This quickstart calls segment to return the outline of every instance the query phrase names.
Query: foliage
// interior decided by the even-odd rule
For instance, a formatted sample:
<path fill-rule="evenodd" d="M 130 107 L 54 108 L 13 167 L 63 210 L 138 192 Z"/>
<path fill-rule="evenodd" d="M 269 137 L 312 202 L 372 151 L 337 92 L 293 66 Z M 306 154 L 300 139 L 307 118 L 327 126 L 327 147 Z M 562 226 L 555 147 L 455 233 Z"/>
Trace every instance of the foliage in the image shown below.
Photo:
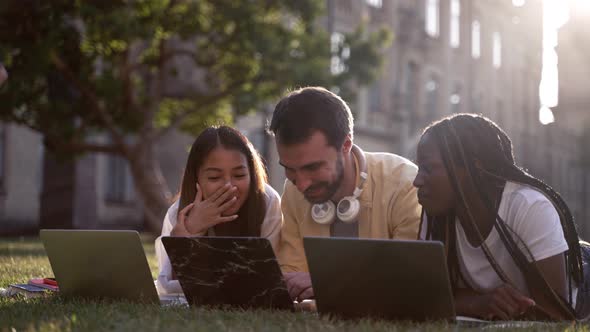
<path fill-rule="evenodd" d="M 324 1 L 320 0 L 92 0 L 82 1 L 60 0 L 5 0 L 0 2 L 0 59 L 9 70 L 9 79 L 0 89 L 0 120 L 25 125 L 43 134 L 45 144 L 52 155 L 64 158 L 90 152 L 98 152 L 120 155 L 128 161 L 137 191 L 142 199 L 149 227 L 155 234 L 159 233 L 171 194 L 154 153 L 154 146 L 169 132 L 179 129 L 196 136 L 205 125 L 232 122 L 236 115 L 257 110 L 263 103 L 275 100 L 285 90 L 297 86 L 316 85 L 338 88 L 345 97 L 352 96 L 358 84 L 365 84 L 375 76 L 381 61 L 380 51 L 391 35 L 384 30 L 368 34 L 361 27 L 332 48 L 330 34 L 320 24 Z M 342 70 L 331 74 L 330 63 L 340 58 Z M 110 136 L 107 140 L 96 139 L 96 134 Z"/>
<path fill-rule="evenodd" d="M 258 0 L 252 1 L 215 0 L 202 1 L 148 0 L 41 1 L 26 0 L 7 0 L 0 4 L 0 59 L 10 71 L 10 81 L 0 89 L 0 99 L 3 103 L 0 119 L 24 124 L 43 133 L 50 148 L 68 153 L 95 151 L 125 154 L 126 150 L 122 137 L 129 134 L 140 135 L 142 144 L 151 144 L 165 131 L 179 127 L 190 133 L 197 133 L 204 125 L 214 122 L 230 122 L 234 115 L 256 110 L 262 102 L 272 100 L 288 88 L 309 85 L 339 87 L 345 96 L 353 96 L 355 84 L 366 84 L 376 75 L 381 60 L 380 49 L 390 40 L 390 34 L 384 30 L 369 35 L 361 29 L 347 36 L 345 44 L 332 51 L 328 32 L 317 23 L 325 1 Z M 113 146 L 105 147 L 70 145 L 98 132 L 106 132 L 115 137 Z M 347 70 L 334 76 L 329 72 L 333 52 L 342 57 Z"/>

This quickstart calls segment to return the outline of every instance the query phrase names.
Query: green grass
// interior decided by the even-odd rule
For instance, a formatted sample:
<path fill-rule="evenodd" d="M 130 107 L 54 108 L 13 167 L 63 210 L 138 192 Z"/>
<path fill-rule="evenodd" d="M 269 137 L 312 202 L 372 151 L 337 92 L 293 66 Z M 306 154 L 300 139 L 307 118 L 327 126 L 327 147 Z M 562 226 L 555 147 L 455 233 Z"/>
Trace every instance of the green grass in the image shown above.
<path fill-rule="evenodd" d="M 164 307 L 123 302 L 65 301 L 57 296 L 43 298 L 27 299 L 22 297 L 10 298 L 0 298 L 0 331 L 100 331 L 105 330 L 128 331 L 157 331 L 162 330 L 185 331 L 378 331 L 416 331 L 463 330 L 467 328 L 441 322 L 422 324 L 412 323 L 377 321 L 368 319 L 359 321 L 337 321 L 319 317 L 314 313 L 269 311 L 234 311 L 179 307 Z M 5 288 L 8 284 L 25 282 L 32 277 L 49 276 L 53 275 L 42 244 L 35 237 L 26 239 L 0 239 L 0 286 Z M 567 324 L 536 324 L 524 330 L 553 330 L 590 331 L 586 326 Z M 157 264 L 155 259 L 153 242 L 145 237 L 144 246 L 153 276 L 157 274 Z"/>

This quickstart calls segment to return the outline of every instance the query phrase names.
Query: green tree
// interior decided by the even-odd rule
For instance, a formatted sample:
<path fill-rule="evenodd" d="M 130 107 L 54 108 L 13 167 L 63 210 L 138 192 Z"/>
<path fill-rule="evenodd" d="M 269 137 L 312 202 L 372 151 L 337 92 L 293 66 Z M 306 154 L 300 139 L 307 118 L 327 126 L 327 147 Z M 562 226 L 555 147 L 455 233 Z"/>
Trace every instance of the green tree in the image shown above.
<path fill-rule="evenodd" d="M 137 190 L 144 202 L 150 229 L 158 232 L 171 195 L 154 154 L 154 144 L 166 133 L 178 129 L 194 134 L 211 121 L 231 122 L 235 115 L 253 111 L 262 103 L 275 100 L 286 88 L 309 85 L 337 86 L 343 96 L 353 96 L 355 87 L 369 82 L 376 76 L 381 60 L 380 51 L 389 41 L 390 34 L 384 29 L 370 34 L 361 29 L 344 37 L 344 42 L 332 47 L 329 33 L 318 24 L 325 2 L 318 0 L 252 0 L 248 1 L 218 0 L 99 0 L 74 1 L 4 0 L 0 5 L 0 59 L 10 71 L 9 81 L 0 87 L 1 120 L 25 125 L 43 134 L 46 147 L 58 155 L 75 156 L 85 153 L 103 153 L 119 155 L 128 161 Z M 87 137 L 98 133 L 106 133 L 112 138 L 106 143 L 98 143 Z M 332 57 L 339 59 L 341 66 L 336 74 L 330 71 Z"/>

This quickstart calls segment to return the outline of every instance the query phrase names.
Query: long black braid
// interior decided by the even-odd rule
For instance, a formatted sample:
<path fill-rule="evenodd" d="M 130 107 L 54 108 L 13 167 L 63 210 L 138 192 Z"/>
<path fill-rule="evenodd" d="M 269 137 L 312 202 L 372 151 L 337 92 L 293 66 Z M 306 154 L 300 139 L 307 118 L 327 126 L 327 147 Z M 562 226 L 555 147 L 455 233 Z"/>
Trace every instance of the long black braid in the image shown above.
<path fill-rule="evenodd" d="M 507 249 L 523 273 L 533 276 L 534 281 L 547 285 L 538 268 L 529 262 L 535 260 L 528 248 L 497 214 L 499 202 L 496 193 L 508 181 L 524 184 L 538 189 L 550 200 L 558 212 L 561 224 L 569 249 L 565 255 L 567 272 L 578 285 L 583 280 L 582 259 L 577 232 L 571 212 L 559 194 L 548 185 L 526 172 L 515 163 L 511 141 L 504 131 L 491 121 L 481 115 L 467 114 L 457 114 L 435 122 L 425 129 L 423 134 L 432 133 L 438 146 L 452 186 L 466 208 L 474 229 L 478 231 L 456 175 L 458 166 L 467 170 L 467 178 L 477 190 L 489 213 L 494 216 L 494 226 Z M 443 241 L 448 251 L 447 260 L 453 285 L 457 285 L 457 281 L 461 276 L 456 253 L 455 216 L 450 215 L 442 217 L 427 217 L 427 238 Z M 483 238 L 478 234 L 482 243 L 482 247 L 490 263 L 503 281 L 509 282 L 488 251 Z M 558 296 L 548 287 L 544 287 L 553 297 Z M 521 250 L 515 241 L 514 237 L 522 243 Z M 568 303 L 572 303 L 571 284 Z"/>

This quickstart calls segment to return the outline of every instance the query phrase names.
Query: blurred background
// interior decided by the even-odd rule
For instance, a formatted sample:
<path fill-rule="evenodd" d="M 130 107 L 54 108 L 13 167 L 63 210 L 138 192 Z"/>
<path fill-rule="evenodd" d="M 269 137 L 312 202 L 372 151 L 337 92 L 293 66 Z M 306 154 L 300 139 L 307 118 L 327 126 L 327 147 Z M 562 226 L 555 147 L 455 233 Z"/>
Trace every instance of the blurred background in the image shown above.
<path fill-rule="evenodd" d="M 586 84 L 590 76 L 590 34 L 586 33 L 590 11 L 589 0 L 392 0 L 202 1 L 53 1 L 6 1 L 0 4 L 0 59 L 9 75 L 0 89 L 0 235 L 31 234 L 42 228 L 138 229 L 157 233 L 166 208 L 178 190 L 190 143 L 206 124 L 233 124 L 247 135 L 266 161 L 272 186 L 282 193 L 285 176 L 278 162 L 273 139 L 265 134 L 265 125 L 276 102 L 286 90 L 308 85 L 323 85 L 342 95 L 350 104 L 355 117 L 355 142 L 367 151 L 388 151 L 413 159 L 421 130 L 434 120 L 458 112 L 481 113 L 498 123 L 512 139 L 518 163 L 562 194 L 573 213 L 582 238 L 590 239 L 590 90 Z"/>

